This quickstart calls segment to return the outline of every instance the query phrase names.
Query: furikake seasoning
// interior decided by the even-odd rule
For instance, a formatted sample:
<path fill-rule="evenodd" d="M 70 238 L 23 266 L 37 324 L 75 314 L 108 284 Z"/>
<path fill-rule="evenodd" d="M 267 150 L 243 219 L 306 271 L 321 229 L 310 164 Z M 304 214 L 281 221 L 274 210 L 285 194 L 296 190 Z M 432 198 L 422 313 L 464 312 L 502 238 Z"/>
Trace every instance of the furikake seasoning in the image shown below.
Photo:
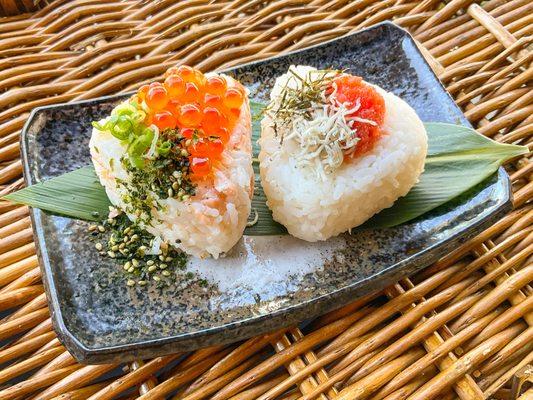
<path fill-rule="evenodd" d="M 100 225 L 91 225 L 89 229 L 95 241 L 95 249 L 101 256 L 113 259 L 120 263 L 125 274 L 127 286 L 145 286 L 151 281 L 155 281 L 158 287 L 164 287 L 173 284 L 177 278 L 181 280 L 192 280 L 195 276 L 185 271 L 187 255 L 178 249 L 165 242 L 160 243 L 158 251 L 154 251 L 154 245 L 155 237 L 129 220 L 125 214 L 121 212 L 114 218 L 109 218 Z"/>
<path fill-rule="evenodd" d="M 183 272 L 188 257 L 185 253 L 147 232 L 144 228 L 153 222 L 155 211 L 164 211 L 165 205 L 162 201 L 171 198 L 180 201 L 185 201 L 195 195 L 195 185 L 191 180 L 189 155 L 187 148 L 190 139 L 185 139 L 178 129 L 166 129 L 160 132 L 142 124 L 144 113 L 127 104 L 118 106 L 114 111 L 115 114 L 102 125 L 95 123 L 96 129 L 107 130 L 127 145 L 127 150 L 120 160 L 122 166 L 128 173 L 128 180 L 116 179 L 118 186 L 124 188 L 122 198 L 125 205 L 124 210 L 115 210 L 111 215 L 117 216 L 108 219 L 100 225 L 92 225 L 89 229 L 97 241 L 94 247 L 99 254 L 120 262 L 125 273 L 127 286 L 145 286 L 150 281 L 155 281 L 159 287 L 173 284 L 179 274 L 180 280 L 191 280 L 192 276 Z M 131 222 L 124 212 L 135 215 L 137 221 Z M 158 241 L 158 245 L 154 246 L 154 241 Z"/>
<path fill-rule="evenodd" d="M 181 201 L 187 200 L 195 194 L 195 186 L 190 178 L 190 169 L 189 154 L 186 148 L 186 140 L 177 129 L 166 129 L 160 133 L 158 150 L 155 157 L 151 159 L 145 159 L 142 165 L 135 164 L 130 162 L 130 158 L 127 154 L 121 158 L 121 163 L 128 173 L 130 178 L 127 182 L 117 179 L 118 186 L 123 186 L 126 191 L 122 199 L 126 205 L 126 212 L 136 215 L 140 222 L 150 225 L 152 218 L 152 208 L 163 209 L 164 205 L 158 201 L 171 198 Z"/>

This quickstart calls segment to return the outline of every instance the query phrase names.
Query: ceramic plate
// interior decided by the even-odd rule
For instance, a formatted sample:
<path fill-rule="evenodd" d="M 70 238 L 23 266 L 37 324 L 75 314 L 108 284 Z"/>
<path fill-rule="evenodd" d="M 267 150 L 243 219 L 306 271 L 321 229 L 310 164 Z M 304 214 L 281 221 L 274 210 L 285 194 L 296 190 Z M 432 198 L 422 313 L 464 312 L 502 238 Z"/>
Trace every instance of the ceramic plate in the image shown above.
<path fill-rule="evenodd" d="M 32 210 L 33 225 L 54 325 L 60 339 L 79 361 L 94 363 L 130 360 L 231 342 L 295 323 L 341 306 L 366 293 L 377 290 L 428 265 L 494 222 L 510 209 L 510 187 L 507 175 L 501 171 L 460 198 L 408 224 L 390 229 L 357 231 L 322 243 L 305 243 L 289 236 L 245 237 L 224 259 L 195 261 L 187 268 L 200 271 L 208 286 L 178 283 L 163 290 L 151 285 L 145 288 L 127 288 L 121 266 L 97 254 L 87 232 L 88 223 Z M 236 68 L 229 72 L 249 88 L 252 99 L 265 102 L 275 77 L 285 72 L 291 64 L 304 64 L 322 68 L 344 68 L 400 96 L 415 108 L 422 120 L 469 124 L 439 82 L 408 34 L 392 24 L 384 23 L 363 31 L 301 51 Z M 88 144 L 92 121 L 105 117 L 124 95 L 89 101 L 41 108 L 34 110 L 23 132 L 22 143 L 26 180 L 29 185 L 90 164 Z"/>

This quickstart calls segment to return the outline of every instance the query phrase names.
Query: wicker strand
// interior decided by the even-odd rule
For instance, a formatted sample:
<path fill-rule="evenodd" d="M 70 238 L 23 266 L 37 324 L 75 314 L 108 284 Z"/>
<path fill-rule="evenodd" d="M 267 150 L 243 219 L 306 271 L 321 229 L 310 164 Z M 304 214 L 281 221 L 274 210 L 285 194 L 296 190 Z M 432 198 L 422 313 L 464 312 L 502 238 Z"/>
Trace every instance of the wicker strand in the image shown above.
<path fill-rule="evenodd" d="M 475 399 L 494 395 L 504 387 L 510 393 L 509 379 L 533 360 L 531 349 L 533 313 L 533 254 L 532 162 L 524 156 L 506 164 L 513 183 L 514 211 L 425 270 L 380 293 L 375 293 L 315 320 L 304 329 L 291 328 L 229 346 L 204 349 L 185 355 L 173 355 L 132 363 L 123 371 L 115 365 L 81 367 L 61 345 L 53 332 L 42 284 L 27 208 L 0 201 L 0 308 L 5 314 L 0 321 L 0 340 L 6 341 L 0 350 L 1 399 L 104 399 L 119 398 L 164 399 L 309 399 L 313 398 L 422 399 Z M 215 70 L 257 60 L 320 43 L 390 18 L 414 34 L 426 58 L 472 123 L 480 132 L 501 142 L 533 146 L 532 83 L 533 4 L 530 0 L 449 1 L 357 0 L 296 0 L 146 1 L 57 0 L 30 15 L 0 19 L 0 196 L 23 185 L 18 138 L 32 108 L 126 91 L 160 77 L 167 67 L 181 62 Z"/>

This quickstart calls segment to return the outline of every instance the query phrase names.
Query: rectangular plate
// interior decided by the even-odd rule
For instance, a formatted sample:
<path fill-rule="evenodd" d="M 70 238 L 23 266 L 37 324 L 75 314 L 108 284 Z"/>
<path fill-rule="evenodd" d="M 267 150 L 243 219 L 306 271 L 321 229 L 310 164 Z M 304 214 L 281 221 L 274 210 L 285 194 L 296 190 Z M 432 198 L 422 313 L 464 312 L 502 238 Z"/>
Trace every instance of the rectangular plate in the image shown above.
<path fill-rule="evenodd" d="M 54 325 L 60 339 L 79 361 L 94 363 L 130 360 L 231 342 L 301 321 L 341 306 L 364 294 L 377 290 L 428 265 L 500 218 L 511 207 L 509 179 L 501 168 L 498 173 L 465 195 L 409 224 L 390 229 L 358 231 L 320 244 L 305 243 L 289 236 L 271 237 L 245 237 L 225 259 L 206 260 L 200 267 L 204 275 L 213 279 L 207 289 L 197 285 L 179 285 L 166 288 L 127 288 L 121 267 L 96 253 L 88 235 L 86 222 L 50 215 L 33 208 L 31 212 L 36 240 Z M 384 23 L 363 31 L 304 50 L 227 71 L 249 87 L 252 99 L 265 102 L 274 79 L 292 64 L 303 64 L 323 68 L 331 67 L 346 69 L 400 96 L 414 107 L 423 120 L 469 124 L 431 70 L 408 33 L 392 24 Z M 34 109 L 22 134 L 22 147 L 27 184 L 42 181 L 90 163 L 88 144 L 92 121 L 108 115 L 116 103 L 124 99 L 124 95 Z"/>

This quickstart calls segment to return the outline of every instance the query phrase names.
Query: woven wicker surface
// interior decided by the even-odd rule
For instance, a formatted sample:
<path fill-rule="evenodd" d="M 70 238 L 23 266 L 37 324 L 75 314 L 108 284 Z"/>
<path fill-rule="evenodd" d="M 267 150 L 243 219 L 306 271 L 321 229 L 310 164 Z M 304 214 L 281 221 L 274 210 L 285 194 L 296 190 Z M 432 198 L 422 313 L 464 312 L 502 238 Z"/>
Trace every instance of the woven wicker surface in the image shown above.
<path fill-rule="evenodd" d="M 0 17 L 8 16 L 13 15 L 18 15 L 20 14 L 34 11 L 40 7 L 38 6 L 43 6 L 47 4 L 42 0 L 0 0 Z"/>
<path fill-rule="evenodd" d="M 529 203 L 533 192 L 533 167 L 526 157 L 507 164 L 514 188 L 514 211 L 483 233 L 421 273 L 320 318 L 302 331 L 296 327 L 229 346 L 208 348 L 189 354 L 178 354 L 122 365 L 84 366 L 76 363 L 57 339 L 52 329 L 41 280 L 27 208 L 0 202 L 0 309 L 5 316 L 0 322 L 0 340 L 6 343 L 0 350 L 0 399 L 113 399 L 117 398 L 256 399 L 450 399 L 517 398 L 533 357 L 533 291 L 529 285 L 533 278 L 533 209 Z M 326 0 L 144 1 L 59 0 L 30 15 L 0 19 L 0 196 L 23 185 L 18 141 L 20 130 L 33 107 L 127 91 L 159 76 L 170 66 L 183 62 L 208 70 L 224 68 L 312 45 L 388 19 L 408 29 L 418 40 L 436 72 L 479 132 L 502 142 L 532 145 L 533 129 L 532 61 L 533 3 L 529 0 L 472 2 L 468 0 L 436 1 L 381 0 L 331 1 Z"/>

